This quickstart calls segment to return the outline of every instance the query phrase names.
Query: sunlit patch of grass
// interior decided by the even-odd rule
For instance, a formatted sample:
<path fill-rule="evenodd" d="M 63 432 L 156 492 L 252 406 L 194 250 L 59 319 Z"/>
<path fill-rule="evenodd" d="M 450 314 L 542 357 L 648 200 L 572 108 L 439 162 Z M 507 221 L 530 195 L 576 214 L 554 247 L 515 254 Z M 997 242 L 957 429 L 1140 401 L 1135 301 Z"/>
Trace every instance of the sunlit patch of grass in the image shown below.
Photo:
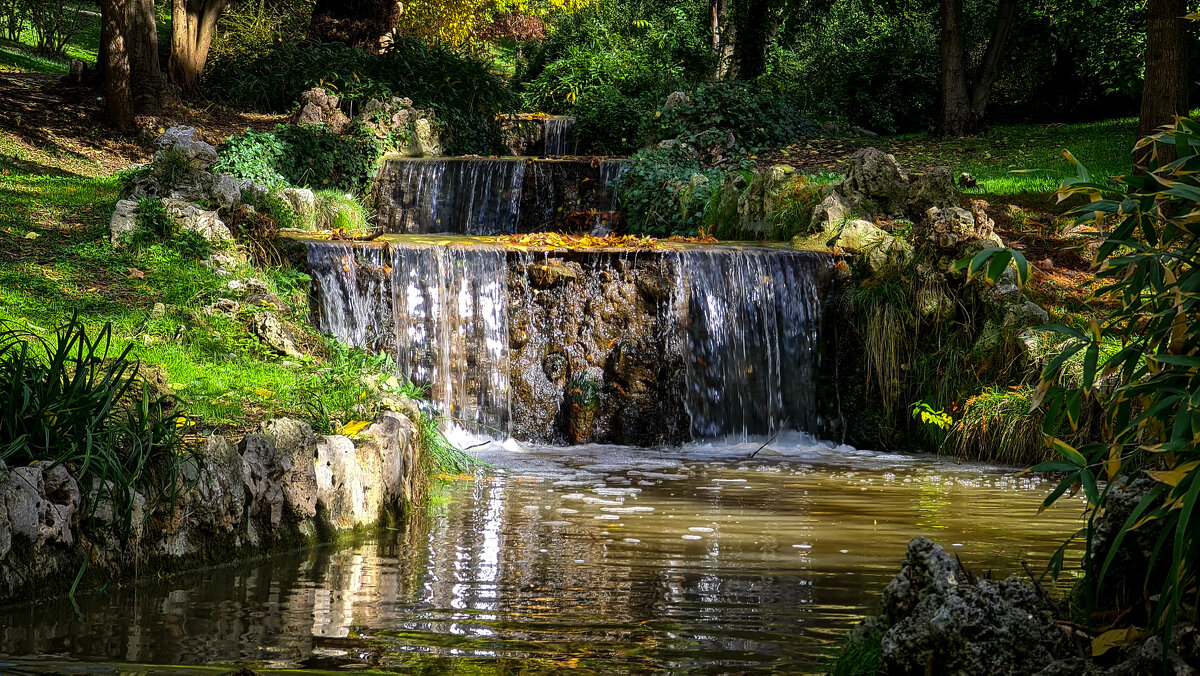
<path fill-rule="evenodd" d="M 865 145 L 875 145 L 895 154 L 898 160 L 907 167 L 949 166 L 956 175 L 961 172 L 971 173 L 978 181 L 977 187 L 965 189 L 967 193 L 1017 194 L 1055 191 L 1063 179 L 1075 175 L 1075 167 L 1062 155 L 1065 149 L 1086 164 L 1098 180 L 1106 180 L 1129 171 L 1137 124 L 1136 118 L 1120 118 L 1100 121 L 1069 124 L 998 124 L 978 136 L 966 138 L 937 138 L 925 133 L 859 140 Z"/>
<path fill-rule="evenodd" d="M 1032 466 L 1056 454 L 1047 447 L 1042 433 L 1044 421 L 1041 411 L 1031 411 L 1033 388 L 1018 386 L 1009 388 L 989 388 L 965 401 L 957 415 L 955 423 L 950 429 L 943 449 L 957 457 L 979 459 L 1021 466 Z"/>

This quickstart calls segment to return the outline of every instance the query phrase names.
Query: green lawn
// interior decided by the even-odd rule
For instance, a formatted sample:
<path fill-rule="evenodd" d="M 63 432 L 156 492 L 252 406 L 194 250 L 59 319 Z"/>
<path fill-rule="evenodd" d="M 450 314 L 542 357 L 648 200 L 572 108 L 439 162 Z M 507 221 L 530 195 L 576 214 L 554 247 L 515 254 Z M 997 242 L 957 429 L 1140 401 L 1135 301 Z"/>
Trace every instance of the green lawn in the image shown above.
<path fill-rule="evenodd" d="M 865 145 L 875 145 L 895 154 L 904 166 L 949 165 L 955 173 L 968 172 L 977 178 L 979 186 L 966 192 L 997 194 L 1043 193 L 1055 191 L 1063 179 L 1075 175 L 1075 168 L 1063 155 L 1068 150 L 1098 178 L 1115 177 L 1128 172 L 1137 128 L 1137 118 L 1123 118 L 1099 121 L 1068 124 L 998 124 L 979 136 L 962 139 L 939 139 L 924 133 L 858 140 Z"/>
<path fill-rule="evenodd" d="M 361 381 L 363 375 L 385 377 L 391 371 L 381 359 L 341 348 L 309 328 L 302 318 L 307 307 L 307 277 L 289 267 L 259 270 L 249 265 L 236 267 L 228 277 L 218 275 L 184 247 L 155 243 L 136 252 L 114 250 L 108 241 L 107 222 L 120 191 L 119 178 L 102 175 L 79 175 L 72 164 L 60 168 L 60 175 L 46 176 L 49 157 L 36 157 L 0 132 L 0 320 L 12 321 L 44 336 L 78 312 L 91 330 L 111 321 L 119 347 L 134 344 L 136 357 L 165 369 L 170 385 L 185 403 L 188 413 L 200 421 L 199 429 L 247 429 L 268 416 L 290 415 L 328 424 L 328 418 L 312 408 L 318 404 L 342 422 L 369 414 L 359 408 L 372 386 Z M 246 329 L 247 320 L 256 310 L 244 306 L 236 318 L 204 313 L 204 308 L 219 298 L 239 298 L 227 285 L 229 280 L 250 277 L 264 280 L 275 294 L 293 307 L 289 317 L 308 356 L 291 361 L 264 348 Z M 166 313 L 152 313 L 155 303 L 163 303 Z"/>
<path fill-rule="evenodd" d="M 91 64 L 96 63 L 100 41 L 100 24 L 97 5 L 81 3 L 78 8 L 91 14 L 81 17 L 81 27 L 66 44 L 62 55 L 38 54 L 34 47 L 37 42 L 36 35 L 32 28 L 26 26 L 17 42 L 0 39 L 0 72 L 66 73 L 71 59 L 78 59 Z"/>

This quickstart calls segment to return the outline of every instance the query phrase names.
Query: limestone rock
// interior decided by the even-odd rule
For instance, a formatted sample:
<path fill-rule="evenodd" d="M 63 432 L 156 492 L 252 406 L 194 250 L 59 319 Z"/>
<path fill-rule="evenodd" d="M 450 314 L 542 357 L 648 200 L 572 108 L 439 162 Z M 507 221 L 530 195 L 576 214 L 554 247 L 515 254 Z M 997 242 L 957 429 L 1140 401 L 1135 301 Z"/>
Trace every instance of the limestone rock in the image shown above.
<path fill-rule="evenodd" d="M 164 163 L 169 155 L 173 153 L 188 161 L 191 171 L 203 171 L 218 160 L 217 150 L 210 144 L 194 138 L 197 130 L 193 127 L 181 126 L 169 128 L 155 140 L 156 150 L 153 161 L 157 165 Z"/>
<path fill-rule="evenodd" d="M 865 215 L 872 217 L 897 217 L 904 216 L 908 205 L 910 188 L 908 176 L 891 154 L 887 154 L 875 148 L 864 148 L 854 153 L 850 159 L 851 164 L 846 179 L 838 186 L 838 192 Z"/>
<path fill-rule="evenodd" d="M 181 230 L 196 233 L 206 240 L 215 244 L 219 244 L 232 240 L 232 235 L 216 210 L 206 210 L 193 203 L 179 199 L 163 199 L 163 204 L 168 217 L 172 219 Z"/>
<path fill-rule="evenodd" d="M 436 132 L 429 120 L 425 118 L 420 118 L 414 124 L 414 139 L 420 156 L 433 156 L 440 155 L 442 151 L 440 141 Z"/>
<path fill-rule="evenodd" d="M 325 124 L 335 133 L 339 133 L 350 120 L 339 108 L 340 98 L 321 87 L 315 87 L 301 94 L 300 103 L 300 109 L 292 119 L 292 123 L 296 125 L 308 125 Z"/>
<path fill-rule="evenodd" d="M 334 528 L 350 528 L 368 523 L 375 518 L 367 513 L 366 504 L 364 473 L 358 462 L 355 445 L 347 436 L 335 435 L 319 437 L 316 450 L 315 477 L 317 492 L 317 503 Z"/>
<path fill-rule="evenodd" d="M 221 209 L 229 211 L 237 208 L 242 202 L 242 186 L 243 182 L 227 174 L 220 174 L 215 176 L 211 191 L 212 196 Z"/>
<path fill-rule="evenodd" d="M 114 248 L 124 247 L 137 229 L 137 220 L 138 200 L 125 199 L 117 202 L 115 211 L 110 219 L 109 229 L 111 242 Z"/>
<path fill-rule="evenodd" d="M 743 233 L 766 234 L 773 228 L 772 219 L 779 207 L 781 196 L 791 183 L 796 170 L 789 165 L 782 165 L 773 166 L 755 176 L 746 190 L 742 191 L 738 201 L 738 212 L 739 228 Z"/>
<path fill-rule="evenodd" d="M 825 232 L 829 236 L 828 245 L 832 247 L 838 247 L 851 254 L 864 255 L 870 268 L 877 271 L 890 265 L 906 263 L 913 255 L 912 246 L 905 241 L 895 237 L 865 220 L 852 220 Z"/>
<path fill-rule="evenodd" d="M 306 188 L 286 188 L 280 191 L 280 195 L 295 211 L 302 225 L 315 225 L 316 201 L 313 191 Z"/>
<path fill-rule="evenodd" d="M 13 532 L 7 505 L 7 496 L 9 489 L 10 475 L 4 462 L 0 459 L 0 561 L 3 561 L 11 549 Z"/>
<path fill-rule="evenodd" d="M 881 653 L 884 666 L 888 673 L 903 674 L 933 673 L 955 675 L 1002 673 L 1033 673 L 1070 651 L 1063 634 L 1054 623 L 1048 609 L 1033 587 L 1012 577 L 1002 581 L 982 581 L 975 585 L 950 585 L 943 591 L 930 591 L 911 611 L 884 634 Z M 941 561 L 934 565 L 949 565 Z"/>
<path fill-rule="evenodd" d="M 668 94 L 662 107 L 665 112 L 673 109 L 684 103 L 688 102 L 688 97 L 686 93 L 681 91 L 675 91 Z"/>
<path fill-rule="evenodd" d="M 308 423 L 286 418 L 267 421 L 261 432 L 261 436 L 272 443 L 281 455 L 290 460 L 291 470 L 285 473 L 282 479 L 282 489 L 288 505 L 293 513 L 300 518 L 311 518 L 316 516 L 317 488 L 315 468 L 318 440 Z"/>
<path fill-rule="evenodd" d="M 183 472 L 184 478 L 194 480 L 196 486 L 188 495 L 187 502 L 191 520 L 197 526 L 207 530 L 233 532 L 241 522 L 246 499 L 244 473 L 242 459 L 236 448 L 219 436 L 208 437 L 200 456 L 203 462 L 198 466 L 191 463 L 184 466 Z"/>
<path fill-rule="evenodd" d="M 368 478 L 371 483 L 366 507 L 374 516 L 378 516 L 384 508 L 397 506 L 416 498 L 416 486 L 412 485 L 413 473 L 407 470 L 417 465 L 415 429 L 410 419 L 401 413 L 386 411 L 379 414 L 371 425 L 364 432 L 364 438 L 357 446 L 356 451 L 360 459 L 360 465 L 368 469 Z"/>
<path fill-rule="evenodd" d="M 885 588 L 882 607 L 882 617 L 887 624 L 893 624 L 908 616 L 924 598 L 934 594 L 944 594 L 959 586 L 957 562 L 945 552 L 942 547 L 923 537 L 917 537 L 910 541 L 901 570 Z"/>
<path fill-rule="evenodd" d="M 52 466 L 49 461 L 39 461 L 25 467 L 14 467 L 8 474 L 8 487 L 2 501 L 7 505 L 9 525 L 11 533 L 24 536 L 37 547 L 51 542 L 69 546 L 74 543 L 73 528 L 78 515 L 82 497 L 78 484 L 63 465 Z"/>
<path fill-rule="evenodd" d="M 966 172 L 962 172 L 958 178 L 958 184 L 963 188 L 977 188 L 978 182 L 975 176 Z"/>
<path fill-rule="evenodd" d="M 238 446 L 242 457 L 243 481 L 246 493 L 249 516 L 266 515 L 272 526 L 278 526 L 282 519 L 285 502 L 283 478 L 292 468 L 291 458 L 281 454 L 269 440 L 257 435 L 246 435 Z"/>
<path fill-rule="evenodd" d="M 961 194 L 955 184 L 949 168 L 942 166 L 932 169 L 919 177 L 912 184 L 909 190 L 908 205 L 908 214 L 911 218 L 918 219 L 930 209 L 935 208 L 943 209 L 960 206 L 962 199 Z"/>
<path fill-rule="evenodd" d="M 814 208 L 811 218 L 810 228 L 819 232 L 837 228 L 845 221 L 851 218 L 853 213 L 853 207 L 847 203 L 844 197 L 835 190 L 831 192 Z"/>
<path fill-rule="evenodd" d="M 287 314 L 292 311 L 291 305 L 274 294 L 268 292 L 266 293 L 256 293 L 246 297 L 245 301 L 246 305 L 253 307 L 258 307 Z"/>
<path fill-rule="evenodd" d="M 251 329 L 261 342 L 281 355 L 296 359 L 302 358 L 303 355 L 295 344 L 295 340 L 290 330 L 286 327 L 281 319 L 274 312 L 263 312 L 255 315 L 252 320 Z"/>
<path fill-rule="evenodd" d="M 231 317 L 236 317 L 240 310 L 240 306 L 238 302 L 227 298 L 220 298 L 204 308 L 202 312 L 207 315 L 221 315 Z"/>

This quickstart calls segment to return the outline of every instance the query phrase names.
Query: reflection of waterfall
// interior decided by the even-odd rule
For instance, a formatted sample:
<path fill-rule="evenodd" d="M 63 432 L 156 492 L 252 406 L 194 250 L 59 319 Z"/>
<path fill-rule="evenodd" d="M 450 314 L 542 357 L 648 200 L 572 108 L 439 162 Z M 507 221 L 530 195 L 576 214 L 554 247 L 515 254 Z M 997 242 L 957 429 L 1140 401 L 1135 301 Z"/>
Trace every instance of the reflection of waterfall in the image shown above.
<path fill-rule="evenodd" d="M 545 155 L 551 157 L 570 155 L 574 154 L 573 127 L 575 122 L 575 117 L 555 116 L 546 119 L 544 127 L 545 149 Z"/>
<path fill-rule="evenodd" d="M 560 439 L 565 386 L 575 376 L 592 370 L 611 405 L 597 411 L 597 439 L 654 444 L 664 439 L 763 436 L 785 429 L 816 431 L 815 375 L 820 311 L 818 279 L 827 259 L 819 254 L 778 249 L 695 248 L 659 254 L 508 252 L 493 245 L 416 243 L 399 238 L 389 241 L 390 255 L 376 245 L 356 246 L 339 242 L 310 242 L 314 310 L 319 327 L 342 341 L 393 355 L 400 374 L 429 387 L 431 396 L 444 412 L 477 431 L 537 440 Z"/>
<path fill-rule="evenodd" d="M 708 248 L 678 253 L 680 287 L 683 291 L 687 349 L 688 408 L 694 437 L 741 436 L 769 434 L 784 428 L 814 431 L 816 423 L 813 382 L 821 307 L 816 282 L 823 258 L 812 253 L 764 250 L 725 250 Z"/>

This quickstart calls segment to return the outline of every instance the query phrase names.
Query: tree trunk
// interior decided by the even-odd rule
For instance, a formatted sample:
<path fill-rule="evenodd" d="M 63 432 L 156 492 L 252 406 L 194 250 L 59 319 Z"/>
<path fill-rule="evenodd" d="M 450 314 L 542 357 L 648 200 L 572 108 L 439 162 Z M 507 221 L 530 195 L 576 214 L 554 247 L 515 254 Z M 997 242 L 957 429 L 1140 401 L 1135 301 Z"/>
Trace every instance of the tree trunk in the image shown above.
<path fill-rule="evenodd" d="M 1176 116 L 1188 114 L 1187 79 L 1187 34 L 1184 16 L 1187 12 L 1186 0 L 1147 0 L 1147 34 L 1145 80 L 1139 118 L 1138 137 L 1143 138 L 1154 133 L 1159 127 L 1173 123 Z M 1159 144 L 1159 165 L 1175 160 L 1174 148 Z M 1135 156 L 1135 171 L 1145 171 L 1150 148 L 1145 148 Z"/>
<path fill-rule="evenodd" d="M 172 47 L 168 68 L 170 81 L 179 86 L 184 93 L 191 95 L 197 94 L 206 59 L 214 36 L 217 20 L 230 0 L 173 0 L 172 17 Z"/>
<path fill-rule="evenodd" d="M 972 109 L 967 87 L 965 49 L 963 25 L 963 0 L 941 0 L 941 24 L 940 49 L 941 71 L 941 95 L 938 134 L 945 136 L 965 136 L 978 132 L 978 122 Z"/>
<path fill-rule="evenodd" d="M 737 77 L 746 80 L 750 80 L 762 74 L 765 70 L 768 54 L 778 32 L 780 21 L 778 2 L 771 0 L 739 0 L 735 7 L 737 38 L 734 47 Z"/>
<path fill-rule="evenodd" d="M 129 63 L 125 40 L 127 27 L 126 3 L 122 0 L 103 0 L 101 23 L 103 52 L 105 57 L 104 68 L 104 93 L 106 114 L 110 122 L 120 130 L 129 130 L 133 124 Z"/>
<path fill-rule="evenodd" d="M 308 39 L 321 42 L 339 42 L 374 52 L 380 49 L 384 37 L 390 34 L 400 20 L 401 4 L 394 0 L 316 0 L 309 29 Z"/>
<path fill-rule="evenodd" d="M 127 47 L 133 96 L 133 108 L 136 113 L 154 115 L 160 113 L 163 103 L 164 83 L 159 64 L 158 37 L 156 25 L 154 0 L 132 0 L 129 4 L 128 15 Z"/>
<path fill-rule="evenodd" d="M 710 7 L 711 51 L 714 62 L 714 78 L 719 79 L 725 79 L 731 75 L 735 40 L 735 26 L 730 20 L 730 0 L 711 0 Z"/>
<path fill-rule="evenodd" d="M 984 118 L 991 88 L 999 74 L 999 64 L 1016 12 L 1017 0 L 1001 0 L 997 9 L 996 23 L 981 64 L 979 76 L 972 89 L 971 96 L 971 106 L 978 125 Z"/>

